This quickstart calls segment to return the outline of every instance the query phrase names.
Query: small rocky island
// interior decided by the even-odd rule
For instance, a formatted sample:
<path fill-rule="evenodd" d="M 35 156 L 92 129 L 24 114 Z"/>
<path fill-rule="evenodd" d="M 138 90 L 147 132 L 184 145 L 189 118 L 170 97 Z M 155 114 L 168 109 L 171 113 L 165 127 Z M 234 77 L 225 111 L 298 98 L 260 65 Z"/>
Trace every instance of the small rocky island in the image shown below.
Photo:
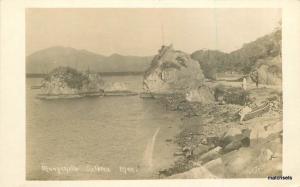
<path fill-rule="evenodd" d="M 37 98 L 42 99 L 68 99 L 86 97 L 95 96 L 99 96 L 103 95 L 103 88 L 104 82 L 101 78 L 100 75 L 96 73 L 92 73 L 88 71 L 84 72 L 80 72 L 75 69 L 68 67 L 58 67 L 49 73 L 42 81 L 41 89 L 40 89 L 42 93 L 37 95 Z"/>

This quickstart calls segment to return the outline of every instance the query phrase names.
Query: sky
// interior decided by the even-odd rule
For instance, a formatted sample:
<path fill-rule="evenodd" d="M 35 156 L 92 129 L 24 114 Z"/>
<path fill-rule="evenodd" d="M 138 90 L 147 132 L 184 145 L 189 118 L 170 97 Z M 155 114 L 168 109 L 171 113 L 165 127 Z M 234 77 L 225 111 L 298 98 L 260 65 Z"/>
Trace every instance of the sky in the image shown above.
<path fill-rule="evenodd" d="M 54 46 L 62 46 L 83 49 L 100 54 L 108 56 L 115 53 L 124 55 L 147 56 L 156 54 L 161 45 L 166 45 L 173 44 L 174 48 L 189 53 L 202 49 L 209 49 L 230 52 L 241 48 L 244 43 L 250 42 L 264 35 L 272 32 L 278 25 L 281 19 L 281 9 L 273 9 L 253 8 L 243 9 L 239 8 L 229 9 L 220 8 L 214 9 L 158 9 L 150 8 L 146 9 L 136 8 L 92 8 L 71 9 L 51 8 L 35 9 L 26 9 L 26 55 L 29 55 L 39 50 Z"/>

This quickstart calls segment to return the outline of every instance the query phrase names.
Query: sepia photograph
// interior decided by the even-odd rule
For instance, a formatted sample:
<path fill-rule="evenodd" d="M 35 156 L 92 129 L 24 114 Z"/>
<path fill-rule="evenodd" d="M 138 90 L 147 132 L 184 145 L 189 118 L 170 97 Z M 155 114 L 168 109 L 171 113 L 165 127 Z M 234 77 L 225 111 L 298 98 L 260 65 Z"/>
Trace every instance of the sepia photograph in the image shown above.
<path fill-rule="evenodd" d="M 264 178 L 283 175 L 283 120 L 282 67 L 282 8 L 25 8 L 25 48 L 26 130 L 26 180 L 129 180 L 152 179 L 221 179 Z"/>

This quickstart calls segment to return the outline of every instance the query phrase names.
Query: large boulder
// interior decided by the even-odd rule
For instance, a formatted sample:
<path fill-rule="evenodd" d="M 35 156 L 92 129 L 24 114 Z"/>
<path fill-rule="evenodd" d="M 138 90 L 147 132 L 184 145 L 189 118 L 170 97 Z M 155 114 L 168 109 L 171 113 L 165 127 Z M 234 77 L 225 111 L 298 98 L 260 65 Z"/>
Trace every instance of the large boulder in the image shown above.
<path fill-rule="evenodd" d="M 252 132 L 250 138 L 253 141 L 259 139 L 264 139 L 269 137 L 273 135 L 276 136 L 277 134 L 278 138 L 280 134 L 283 130 L 282 122 L 275 122 L 277 123 L 263 124 L 261 123 L 250 126 L 248 127 L 250 128 Z"/>
<path fill-rule="evenodd" d="M 190 102 L 208 103 L 210 103 L 214 101 L 215 100 L 213 92 L 209 87 L 203 85 L 195 89 L 189 90 L 186 94 L 186 100 Z"/>
<path fill-rule="evenodd" d="M 204 165 L 202 166 L 208 169 L 212 174 L 217 176 L 219 178 L 224 178 L 225 172 L 226 172 L 225 170 L 225 166 L 223 162 L 222 158 L 218 158 L 214 160 L 212 160 L 208 162 Z"/>
<path fill-rule="evenodd" d="M 203 164 L 215 159 L 216 159 L 221 156 L 221 153 L 222 149 L 219 145 L 218 147 L 216 147 L 213 149 L 201 155 L 198 160 Z"/>
<path fill-rule="evenodd" d="M 144 91 L 148 93 L 159 94 L 185 93 L 189 90 L 197 88 L 201 86 L 204 80 L 204 76 L 202 72 L 201 68 L 198 62 L 192 59 L 189 54 L 173 49 L 172 45 L 168 46 L 164 46 L 160 49 L 158 54 L 153 58 L 150 68 L 145 72 L 144 77 L 143 85 Z"/>
<path fill-rule="evenodd" d="M 226 174 L 224 175 L 229 176 L 240 177 L 242 171 L 247 167 L 257 158 L 257 154 L 256 150 L 246 147 L 248 148 L 242 148 L 238 150 L 225 154 L 222 159 L 225 166 Z"/>
<path fill-rule="evenodd" d="M 220 139 L 220 146 L 223 148 L 222 153 L 227 153 L 232 151 L 237 150 L 242 147 L 248 147 L 250 144 L 250 138 L 251 130 L 249 129 L 245 129 L 241 130 L 237 128 L 230 128 Z"/>

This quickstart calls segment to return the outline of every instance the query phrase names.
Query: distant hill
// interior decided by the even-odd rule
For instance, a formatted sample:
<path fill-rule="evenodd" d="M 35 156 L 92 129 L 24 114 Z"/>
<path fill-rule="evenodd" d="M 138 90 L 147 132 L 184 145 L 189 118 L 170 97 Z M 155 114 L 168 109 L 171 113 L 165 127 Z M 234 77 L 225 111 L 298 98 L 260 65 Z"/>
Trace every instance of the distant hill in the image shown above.
<path fill-rule="evenodd" d="M 242 48 L 238 50 L 232 52 L 231 51 L 229 60 L 233 63 L 232 68 L 241 71 L 245 73 L 249 73 L 260 65 L 259 61 L 261 61 L 265 59 L 274 58 L 278 56 L 280 56 L 280 62 L 277 63 L 281 63 L 281 45 L 282 40 L 281 35 L 282 30 L 278 29 L 270 34 L 263 36 L 252 42 L 244 44 Z"/>
<path fill-rule="evenodd" d="M 281 28 L 277 28 L 274 32 L 259 38 L 255 41 L 244 44 L 243 47 L 237 50 L 230 53 L 224 53 L 220 51 L 208 50 L 198 50 L 191 54 L 191 57 L 196 60 L 201 64 L 203 71 L 207 78 L 215 78 L 215 74 L 228 71 L 237 72 L 247 74 L 254 70 L 260 66 L 265 62 L 269 64 L 271 59 L 277 59 L 272 61 L 273 62 L 281 66 Z"/>
<path fill-rule="evenodd" d="M 52 47 L 38 51 L 26 57 L 26 74 L 41 74 L 49 72 L 55 68 L 61 66 L 67 66 L 83 71 L 89 69 L 93 71 L 100 72 L 142 72 L 146 70 L 150 65 L 152 58 L 151 56 L 144 57 L 132 56 L 127 56 L 116 54 L 109 56 L 105 56 L 101 55 L 85 50 L 80 50 L 68 47 L 56 46 Z"/>
<path fill-rule="evenodd" d="M 219 72 L 225 71 L 224 67 L 225 68 L 228 69 L 230 68 L 225 66 L 230 64 L 225 64 L 229 55 L 229 54 L 220 51 L 214 50 L 198 50 L 191 54 L 191 57 L 199 62 L 203 71 L 205 77 L 208 78 L 212 79 L 216 79 L 216 75 L 218 71 Z"/>

